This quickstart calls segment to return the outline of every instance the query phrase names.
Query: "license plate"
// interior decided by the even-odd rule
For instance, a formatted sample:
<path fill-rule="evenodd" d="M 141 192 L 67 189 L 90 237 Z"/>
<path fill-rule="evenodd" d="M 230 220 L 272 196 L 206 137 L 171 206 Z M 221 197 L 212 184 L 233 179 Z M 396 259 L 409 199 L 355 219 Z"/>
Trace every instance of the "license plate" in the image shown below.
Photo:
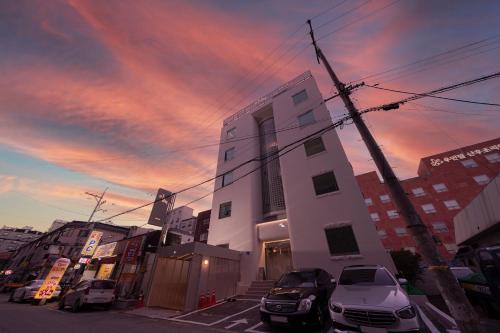
<path fill-rule="evenodd" d="M 271 315 L 270 317 L 271 321 L 275 322 L 284 323 L 288 323 L 288 321 L 287 317 L 279 316 L 275 316 Z"/>
<path fill-rule="evenodd" d="M 385 328 L 369 327 L 361 326 L 360 329 L 361 332 L 366 333 L 387 333 L 387 330 Z"/>

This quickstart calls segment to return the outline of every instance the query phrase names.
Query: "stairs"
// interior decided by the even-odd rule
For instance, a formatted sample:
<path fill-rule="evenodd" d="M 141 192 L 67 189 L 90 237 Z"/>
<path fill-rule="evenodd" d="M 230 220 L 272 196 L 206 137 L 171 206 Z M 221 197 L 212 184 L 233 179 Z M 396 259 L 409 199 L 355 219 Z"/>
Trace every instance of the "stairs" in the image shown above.
<path fill-rule="evenodd" d="M 258 281 L 253 281 L 250 286 L 246 293 L 242 295 L 239 295 L 235 298 L 240 299 L 251 299 L 260 300 L 274 285 L 275 281 L 273 280 L 260 280 Z"/>

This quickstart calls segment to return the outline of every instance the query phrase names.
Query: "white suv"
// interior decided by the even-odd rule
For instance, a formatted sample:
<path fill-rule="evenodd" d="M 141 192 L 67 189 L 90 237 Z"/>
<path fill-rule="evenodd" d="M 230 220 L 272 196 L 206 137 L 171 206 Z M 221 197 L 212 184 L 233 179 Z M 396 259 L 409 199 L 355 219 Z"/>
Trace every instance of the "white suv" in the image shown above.
<path fill-rule="evenodd" d="M 396 279 L 385 267 L 376 265 L 372 266 L 357 265 L 345 267 L 339 279 L 338 284 L 331 296 L 329 303 L 329 311 L 335 328 L 342 330 L 361 330 L 365 327 L 380 329 L 385 332 L 420 332 L 420 327 L 416 309 L 410 303 L 409 298 Z M 401 278 L 400 283 L 407 282 Z"/>

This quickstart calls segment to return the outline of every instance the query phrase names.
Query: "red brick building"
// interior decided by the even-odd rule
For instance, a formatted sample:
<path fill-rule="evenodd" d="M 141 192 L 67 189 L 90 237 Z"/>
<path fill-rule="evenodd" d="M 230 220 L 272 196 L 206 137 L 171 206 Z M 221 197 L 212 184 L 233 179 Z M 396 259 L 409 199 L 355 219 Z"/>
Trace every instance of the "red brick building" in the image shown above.
<path fill-rule="evenodd" d="M 402 184 L 424 222 L 433 234 L 443 256 L 450 260 L 456 251 L 455 237 L 453 220 L 454 216 L 474 198 L 500 171 L 500 138 L 427 157 L 421 159 L 418 170 L 418 177 L 402 180 Z M 379 234 L 386 249 L 397 250 L 403 248 L 418 252 L 415 242 L 396 208 L 385 184 L 381 182 L 376 172 L 373 171 L 356 177 L 373 221 L 376 225 Z"/>

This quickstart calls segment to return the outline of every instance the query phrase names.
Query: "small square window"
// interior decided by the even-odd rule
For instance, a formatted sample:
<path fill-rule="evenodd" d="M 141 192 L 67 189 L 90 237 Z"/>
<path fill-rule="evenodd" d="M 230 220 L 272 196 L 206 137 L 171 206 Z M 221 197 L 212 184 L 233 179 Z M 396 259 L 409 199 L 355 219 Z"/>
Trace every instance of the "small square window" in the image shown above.
<path fill-rule="evenodd" d="M 397 236 L 402 237 L 407 235 L 408 233 L 407 234 L 407 229 L 403 227 L 396 227 L 398 228 L 394 228 L 394 230 Z"/>
<path fill-rule="evenodd" d="M 304 144 L 306 155 L 307 156 L 311 156 L 319 153 L 323 151 L 325 151 L 325 149 L 323 141 L 321 137 L 311 139 L 305 142 Z"/>
<path fill-rule="evenodd" d="M 380 218 L 378 213 L 371 213 L 370 216 L 373 222 L 381 221 L 380 220 Z"/>
<path fill-rule="evenodd" d="M 433 223 L 432 224 L 433 230 L 437 233 L 444 233 L 449 231 L 448 227 L 447 226 L 444 222 L 435 222 Z"/>
<path fill-rule="evenodd" d="M 436 192 L 441 193 L 439 192 L 444 192 L 448 191 L 448 190 L 447 186 L 443 183 L 438 183 L 440 184 L 434 184 L 433 187 Z"/>
<path fill-rule="evenodd" d="M 491 163 L 500 163 L 500 154 L 498 153 L 491 153 L 493 154 L 489 154 L 485 155 L 486 159 Z"/>
<path fill-rule="evenodd" d="M 456 200 L 446 200 L 448 201 L 444 201 L 445 206 L 450 210 L 453 210 L 460 209 L 460 206 Z"/>
<path fill-rule="evenodd" d="M 382 203 L 389 203 L 391 200 L 389 195 L 387 194 L 383 194 L 385 195 L 380 195 L 379 197 Z"/>
<path fill-rule="evenodd" d="M 306 100 L 307 100 L 308 96 L 306 91 L 305 89 L 294 95 L 293 94 L 292 98 L 295 105 L 296 105 Z"/>
<path fill-rule="evenodd" d="M 480 185 L 484 185 L 489 183 L 490 180 L 488 176 L 486 175 L 478 175 L 473 177 L 476 182 Z"/>
<path fill-rule="evenodd" d="M 319 195 L 337 191 L 339 190 L 335 176 L 333 171 L 330 171 L 323 174 L 312 177 L 314 187 L 316 195 Z"/>
<path fill-rule="evenodd" d="M 222 183 L 222 187 L 226 186 L 232 183 L 233 181 L 233 172 L 229 172 L 223 175 Z"/>
<path fill-rule="evenodd" d="M 378 234 L 381 239 L 383 239 L 387 238 L 387 234 L 385 230 L 381 229 L 379 231 L 378 229 Z"/>
<path fill-rule="evenodd" d="M 370 198 L 365 198 L 364 201 L 366 206 L 372 206 L 373 204 L 373 200 Z"/>
<path fill-rule="evenodd" d="M 219 209 L 219 219 L 220 219 L 232 216 L 231 215 L 232 203 L 231 201 L 229 202 L 225 202 L 220 204 Z"/>
<path fill-rule="evenodd" d="M 228 130 L 227 129 L 226 135 L 226 139 L 231 139 L 235 137 L 236 132 L 236 128 L 232 127 L 234 128 L 232 128 Z"/>
<path fill-rule="evenodd" d="M 224 155 L 224 159 L 225 161 L 229 161 L 233 159 L 235 154 L 235 148 L 233 147 L 225 151 Z"/>
<path fill-rule="evenodd" d="M 416 198 L 417 197 L 424 196 L 426 194 L 423 188 L 421 187 L 416 188 L 412 189 L 412 192 Z"/>
<path fill-rule="evenodd" d="M 399 212 L 398 214 L 397 210 L 389 210 L 388 209 L 387 214 L 390 219 L 395 219 L 399 217 Z"/>
<path fill-rule="evenodd" d="M 325 229 L 325 234 L 326 236 L 330 254 L 333 256 L 340 255 L 344 255 L 359 254 L 359 248 L 351 225 L 342 226 L 329 228 Z"/>
<path fill-rule="evenodd" d="M 421 206 L 425 213 L 429 214 L 431 213 L 435 213 L 436 211 L 436 210 L 433 204 L 425 204 Z"/>
<path fill-rule="evenodd" d="M 312 110 L 310 110 L 298 116 L 298 121 L 299 125 L 301 128 L 311 124 L 315 123 L 315 121 L 314 114 Z"/>
<path fill-rule="evenodd" d="M 473 168 L 478 166 L 478 164 L 472 159 L 469 159 L 461 161 L 462 165 L 466 168 Z"/>

